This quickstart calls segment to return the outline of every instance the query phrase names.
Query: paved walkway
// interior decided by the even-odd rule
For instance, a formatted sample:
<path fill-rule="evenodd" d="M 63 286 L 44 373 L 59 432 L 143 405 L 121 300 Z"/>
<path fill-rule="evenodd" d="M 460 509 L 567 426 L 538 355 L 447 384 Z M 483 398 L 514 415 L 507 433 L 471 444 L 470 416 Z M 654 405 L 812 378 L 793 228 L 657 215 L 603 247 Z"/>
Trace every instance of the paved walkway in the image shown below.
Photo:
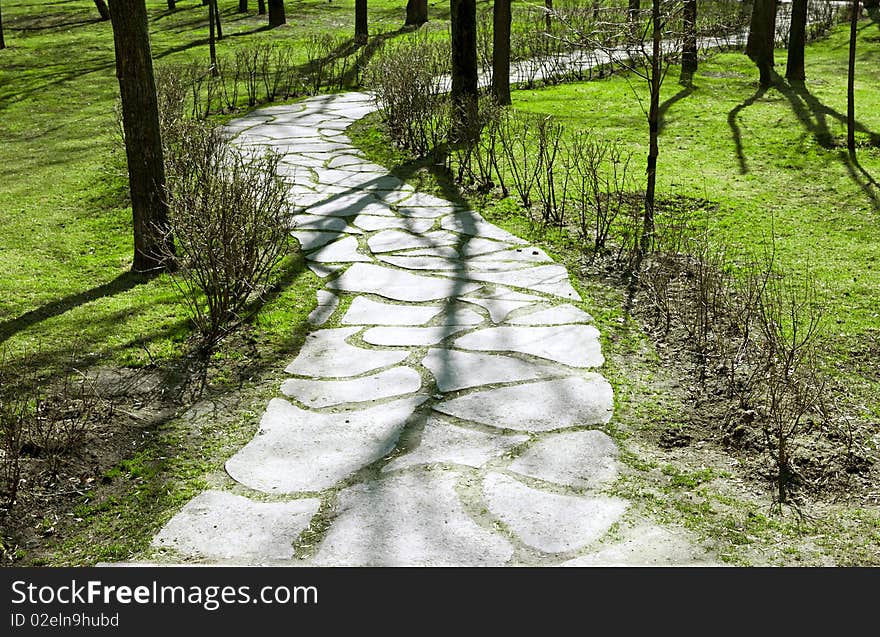
<path fill-rule="evenodd" d="M 367 94 L 350 93 L 312 98 L 298 104 L 262 108 L 228 125 L 239 145 L 273 148 L 285 154 L 283 169 L 298 207 L 296 235 L 312 270 L 327 281 L 309 318 L 314 327 L 297 357 L 287 365 L 279 396 L 269 402 L 255 437 L 225 464 L 234 484 L 226 490 L 209 490 L 192 499 L 153 539 L 162 562 L 331 565 L 700 564 L 706 557 L 676 533 L 630 519 L 628 502 L 604 492 L 618 475 L 618 449 L 601 428 L 613 417 L 613 389 L 600 373 L 604 361 L 598 333 L 565 269 L 538 248 L 485 221 L 479 214 L 415 190 L 364 158 L 345 135 L 346 127 L 375 108 Z"/>

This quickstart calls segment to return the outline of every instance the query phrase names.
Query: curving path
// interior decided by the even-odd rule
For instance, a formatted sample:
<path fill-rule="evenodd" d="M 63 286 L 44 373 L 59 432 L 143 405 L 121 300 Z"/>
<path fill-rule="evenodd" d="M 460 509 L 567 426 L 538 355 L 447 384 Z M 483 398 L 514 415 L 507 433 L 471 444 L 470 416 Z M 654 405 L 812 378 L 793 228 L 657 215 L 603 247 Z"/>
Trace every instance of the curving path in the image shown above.
<path fill-rule="evenodd" d="M 152 540 L 162 560 L 211 563 L 332 565 L 693 564 L 707 559 L 678 534 L 632 519 L 627 502 L 602 492 L 618 475 L 617 447 L 602 430 L 613 414 L 613 391 L 599 371 L 604 363 L 598 334 L 565 270 L 541 250 L 489 223 L 477 213 L 415 190 L 364 158 L 345 135 L 347 126 L 374 109 L 372 98 L 361 93 L 313 97 L 301 103 L 260 109 L 228 125 L 238 144 L 259 149 L 269 146 L 285 154 L 283 169 L 299 211 L 295 232 L 312 270 L 327 281 L 309 320 L 315 327 L 296 358 L 288 363 L 279 396 L 269 401 L 256 436 L 227 462 L 228 488 L 205 491 L 190 501 Z M 613 542 L 602 541 L 614 526 Z"/>

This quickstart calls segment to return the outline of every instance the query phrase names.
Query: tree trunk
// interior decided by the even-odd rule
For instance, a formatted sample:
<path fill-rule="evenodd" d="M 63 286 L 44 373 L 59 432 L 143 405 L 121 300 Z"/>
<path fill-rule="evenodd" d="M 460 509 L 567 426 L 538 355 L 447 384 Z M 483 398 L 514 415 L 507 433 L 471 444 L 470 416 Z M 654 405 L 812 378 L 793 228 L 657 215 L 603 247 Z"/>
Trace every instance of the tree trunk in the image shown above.
<path fill-rule="evenodd" d="M 110 0 L 116 60 L 116 72 L 120 89 L 133 221 L 134 248 L 133 271 L 144 272 L 172 266 L 166 259 L 175 250 L 170 232 L 165 194 L 165 175 L 156 90 L 152 62 L 145 0 Z"/>
<path fill-rule="evenodd" d="M 3 31 L 2 20 L 2 10 L 0 10 L 0 49 L 4 49 L 6 48 L 4 35 Z"/>
<path fill-rule="evenodd" d="M 684 32 L 682 46 L 682 76 L 691 77 L 697 71 L 698 65 L 698 52 L 696 26 L 697 22 L 697 0 L 685 0 L 683 7 L 683 22 Z"/>
<path fill-rule="evenodd" d="M 368 10 L 367 0 L 355 0 L 355 34 L 354 38 L 356 43 L 361 44 L 366 44 L 368 39 L 367 8 Z"/>
<path fill-rule="evenodd" d="M 223 39 L 222 27 L 219 8 L 216 0 L 211 0 L 214 8 L 214 19 L 216 27 L 217 39 L 219 41 Z"/>
<path fill-rule="evenodd" d="M 406 18 L 405 25 L 410 26 L 420 26 L 428 21 L 428 5 L 427 0 L 408 0 L 406 7 Z"/>
<path fill-rule="evenodd" d="M 636 20 L 641 9 L 640 4 L 640 0 L 628 0 L 628 17 L 629 21 L 633 22 Z"/>
<path fill-rule="evenodd" d="M 807 17 L 807 0 L 793 0 L 792 5 L 786 71 L 786 78 L 790 81 L 801 82 L 805 80 L 805 36 Z"/>
<path fill-rule="evenodd" d="M 258 0 L 258 14 L 261 15 L 265 15 L 266 13 L 266 5 L 265 0 Z"/>
<path fill-rule="evenodd" d="M 511 20 L 511 0 L 494 0 L 493 9 L 493 39 L 492 62 L 493 73 L 492 80 L 492 92 L 497 102 L 502 105 L 511 105 L 510 84 L 510 42 Z"/>
<path fill-rule="evenodd" d="M 759 72 L 759 80 L 761 88 L 766 88 L 773 84 L 773 77 L 775 36 L 776 0 L 754 0 L 754 5 L 751 17 L 749 33 L 745 52 L 758 68 Z"/>
<path fill-rule="evenodd" d="M 208 4 L 209 22 L 209 50 L 211 66 L 211 73 L 214 77 L 218 75 L 217 60 L 215 38 L 215 16 L 216 6 L 214 0 L 209 0 Z"/>
<path fill-rule="evenodd" d="M 847 93 L 847 150 L 851 159 L 855 160 L 856 155 L 855 140 L 855 115 L 854 92 L 854 83 L 856 52 L 857 30 L 860 11 L 860 4 L 859 0 L 853 0 L 849 45 L 848 70 Z"/>
<path fill-rule="evenodd" d="M 268 0 L 269 26 L 276 27 L 286 23 L 285 9 L 283 0 Z"/>
<path fill-rule="evenodd" d="M 93 0 L 100 15 L 102 21 L 110 20 L 110 12 L 105 0 Z"/>
<path fill-rule="evenodd" d="M 248 0 L 239 0 L 238 8 L 238 12 L 243 13 L 247 13 L 248 11 Z"/>
<path fill-rule="evenodd" d="M 450 0 L 451 16 L 452 81 L 451 96 L 455 119 L 454 136 L 457 141 L 464 141 L 473 135 L 473 131 L 470 125 L 477 112 L 478 96 L 477 49 L 476 18 L 476 0 Z"/>
<path fill-rule="evenodd" d="M 553 0 L 544 0 L 545 10 L 545 30 L 549 33 L 552 27 L 552 15 L 551 13 L 553 9 Z"/>
<path fill-rule="evenodd" d="M 647 164 L 647 181 L 644 208 L 643 228 L 638 251 L 638 265 L 653 246 L 656 178 L 656 173 L 659 150 L 658 140 L 659 134 L 659 100 L 662 76 L 661 63 L 662 26 L 660 12 L 660 0 L 652 0 L 652 46 L 650 88 L 650 104 L 648 113 L 649 135 L 649 152 Z"/>
<path fill-rule="evenodd" d="M 169 10 L 176 10 L 176 0 L 167 0 L 167 5 Z"/>

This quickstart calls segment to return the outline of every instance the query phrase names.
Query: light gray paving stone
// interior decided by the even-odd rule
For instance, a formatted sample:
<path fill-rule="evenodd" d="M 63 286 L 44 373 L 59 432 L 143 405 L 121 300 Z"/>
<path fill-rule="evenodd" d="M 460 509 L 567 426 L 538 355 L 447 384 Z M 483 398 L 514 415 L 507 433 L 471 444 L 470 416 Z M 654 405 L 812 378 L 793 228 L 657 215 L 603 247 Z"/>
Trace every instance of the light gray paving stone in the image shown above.
<path fill-rule="evenodd" d="M 514 262 L 539 263 L 546 262 L 552 262 L 552 259 L 541 249 L 534 247 L 525 247 L 521 248 L 506 249 L 494 252 L 477 254 L 471 253 L 470 261 L 473 263 L 479 263 L 485 261 Z"/>
<path fill-rule="evenodd" d="M 423 276 L 371 264 L 356 263 L 338 277 L 327 284 L 330 288 L 348 292 L 369 293 L 376 294 L 393 300 L 418 302 L 443 299 L 472 292 L 479 287 L 473 284 L 458 282 L 446 278 Z"/>
<path fill-rule="evenodd" d="M 428 322 L 444 309 L 440 306 L 422 306 L 393 304 L 377 302 L 362 296 L 356 296 L 341 322 L 347 325 L 361 325 L 418 326 Z"/>
<path fill-rule="evenodd" d="M 341 237 L 341 232 L 330 232 L 307 230 L 293 230 L 290 234 L 298 240 L 303 251 L 309 251 L 322 246 Z"/>
<path fill-rule="evenodd" d="M 461 240 L 461 236 L 445 231 L 432 231 L 419 236 L 400 230 L 385 230 L 378 233 L 369 238 L 368 244 L 372 253 L 380 253 L 396 251 L 411 248 L 429 248 L 454 245 Z"/>
<path fill-rule="evenodd" d="M 635 527 L 623 529 L 625 536 L 622 541 L 611 543 L 594 552 L 560 563 L 561 567 L 650 567 L 681 566 L 704 567 L 718 566 L 717 562 L 703 549 L 698 546 L 683 533 L 650 524 L 643 524 Z"/>
<path fill-rule="evenodd" d="M 467 352 L 443 348 L 431 348 L 421 363 L 433 374 L 439 391 L 446 392 L 497 383 L 534 380 L 560 374 L 559 370 L 547 365 L 524 361 L 508 356 Z"/>
<path fill-rule="evenodd" d="M 488 434 L 447 423 L 432 415 L 426 424 L 417 447 L 411 451 L 393 460 L 383 468 L 383 472 L 389 472 L 413 466 L 440 463 L 464 465 L 478 468 L 493 459 L 501 456 L 529 439 L 526 435 L 510 435 Z"/>
<path fill-rule="evenodd" d="M 405 219 L 400 217 L 386 216 L 378 216 L 370 214 L 359 214 L 353 221 L 354 225 L 366 231 L 372 231 L 392 229 L 397 228 L 406 230 L 415 233 L 421 233 L 430 229 L 433 225 L 433 220 L 427 219 Z"/>
<path fill-rule="evenodd" d="M 579 368 L 598 367 L 604 363 L 598 330 L 590 325 L 573 324 L 556 326 L 504 326 L 488 328 L 463 336 L 455 341 L 455 347 L 479 351 L 518 352 L 552 360 L 559 363 Z"/>
<path fill-rule="evenodd" d="M 388 206 L 381 203 L 373 197 L 367 194 L 348 194 L 326 199 L 319 204 L 313 206 L 308 209 L 308 214 L 346 217 L 361 214 L 367 214 L 375 216 L 392 216 L 393 212 Z"/>
<path fill-rule="evenodd" d="M 498 285 L 493 291 L 482 290 L 479 294 L 463 298 L 462 300 L 479 305 L 487 309 L 493 322 L 500 323 L 513 311 L 527 306 L 536 301 L 540 301 L 541 297 L 519 293 Z"/>
<path fill-rule="evenodd" d="M 601 538 L 626 510 L 627 502 L 616 498 L 598 497 L 581 497 L 555 494 L 533 489 L 503 474 L 489 473 L 484 480 L 483 493 L 489 510 L 526 544 L 546 553 L 557 553 L 577 550 Z"/>
<path fill-rule="evenodd" d="M 399 256 L 431 256 L 440 258 L 455 259 L 459 259 L 459 251 L 450 246 L 436 246 L 438 247 L 410 249 L 392 254 Z"/>
<path fill-rule="evenodd" d="M 322 263 L 353 262 L 371 262 L 370 258 L 357 252 L 358 246 L 358 242 L 356 238 L 352 236 L 348 236 L 328 244 L 308 254 L 305 258 Z"/>
<path fill-rule="evenodd" d="M 577 323 L 592 323 L 593 319 L 590 315 L 570 304 L 565 304 L 527 314 L 517 316 L 510 319 L 508 323 L 515 325 L 557 325 Z"/>
<path fill-rule="evenodd" d="M 373 193 L 378 197 L 385 202 L 392 205 L 397 205 L 402 201 L 410 197 L 415 191 L 413 187 L 407 184 L 403 184 L 395 189 Z"/>
<path fill-rule="evenodd" d="M 428 271 L 441 270 L 449 270 L 464 271 L 465 265 L 461 260 L 430 256 L 414 256 L 394 254 L 377 256 L 379 260 L 394 266 L 407 269 Z"/>
<path fill-rule="evenodd" d="M 372 401 L 415 392 L 421 387 L 421 376 L 410 367 L 396 367 L 369 376 L 346 380 L 329 380 L 289 379 L 283 382 L 281 388 L 282 393 L 297 400 L 309 407 L 320 408 L 347 403 Z"/>
<path fill-rule="evenodd" d="M 226 470 L 233 479 L 255 490 L 274 494 L 319 491 L 328 488 L 385 455 L 393 448 L 402 429 L 415 410 L 428 397 L 416 396 L 359 410 L 329 413 L 321 413 L 303 410 L 282 399 L 272 399 L 261 420 L 258 434 L 226 463 Z"/>
<path fill-rule="evenodd" d="M 398 213 L 404 217 L 425 218 L 437 218 L 448 214 L 452 214 L 461 210 L 461 209 L 451 204 L 446 203 L 438 205 L 428 206 L 421 206 L 409 205 L 407 200 L 402 205 L 398 206 Z"/>
<path fill-rule="evenodd" d="M 189 501 L 161 530 L 152 541 L 153 547 L 161 549 L 171 549 L 189 558 L 223 560 L 243 564 L 254 564 L 293 559 L 293 542 L 307 527 L 320 506 L 320 500 L 313 498 L 282 502 L 257 502 L 242 496 L 209 489 Z"/>
<path fill-rule="evenodd" d="M 405 201 L 401 202 L 401 206 L 410 207 L 426 207 L 449 208 L 451 203 L 448 201 L 433 195 L 421 192 L 417 192 L 413 191 L 409 197 Z"/>
<path fill-rule="evenodd" d="M 297 357 L 284 369 L 287 373 L 303 376 L 320 378 L 351 377 L 401 362 L 409 353 L 390 350 L 365 349 L 348 344 L 345 340 L 362 329 L 358 327 L 344 327 L 346 328 L 324 329 L 310 333 L 307 337 Z"/>
<path fill-rule="evenodd" d="M 469 271 L 466 276 L 472 280 L 490 282 L 509 286 L 529 289 L 535 291 L 542 292 L 568 299 L 581 300 L 580 296 L 569 281 L 568 273 L 564 266 L 554 264 L 550 265 L 536 265 L 536 266 L 497 272 Z"/>
<path fill-rule="evenodd" d="M 324 278 L 329 276 L 337 272 L 345 266 L 345 264 L 327 264 L 317 263 L 309 261 L 307 263 L 307 267 L 318 276 Z"/>
<path fill-rule="evenodd" d="M 517 244 L 525 244 L 526 241 L 488 222 L 478 213 L 471 211 L 464 211 L 445 216 L 441 221 L 441 227 L 448 230 L 463 234 L 472 235 Z"/>
<path fill-rule="evenodd" d="M 505 539 L 478 526 L 465 512 L 455 491 L 455 485 L 458 475 L 453 472 L 408 472 L 344 489 L 339 495 L 338 512 L 312 563 L 317 566 L 501 566 L 511 558 L 514 549 Z"/>
<path fill-rule="evenodd" d="M 299 214 L 294 216 L 295 229 L 300 230 L 329 231 L 361 234 L 360 230 L 349 226 L 345 219 L 340 217 L 303 214 Z"/>
<path fill-rule="evenodd" d="M 440 342 L 452 335 L 470 328 L 468 325 L 444 325 L 428 327 L 375 327 L 368 330 L 364 333 L 363 338 L 366 342 L 374 345 L 397 346 L 417 346 L 432 345 Z"/>
<path fill-rule="evenodd" d="M 338 305 L 339 301 L 338 297 L 334 294 L 320 289 L 317 293 L 318 302 L 316 307 L 309 315 L 307 320 L 311 324 L 315 326 L 323 325 L 330 317 L 333 313 Z"/>
<path fill-rule="evenodd" d="M 597 489 L 614 480 L 618 474 L 618 449 L 612 439 L 604 432 L 592 430 L 590 431 L 564 432 L 549 435 L 536 442 L 509 466 L 510 470 L 521 474 L 562 485 L 582 489 Z"/>
<path fill-rule="evenodd" d="M 434 405 L 434 410 L 462 419 L 500 428 L 531 432 L 539 432 L 588 425 L 604 424 L 610 420 L 613 410 L 613 392 L 606 380 L 597 374 L 587 374 L 585 378 L 577 377 L 538 381 L 499 388 L 479 390 L 456 398 L 446 399 Z"/>

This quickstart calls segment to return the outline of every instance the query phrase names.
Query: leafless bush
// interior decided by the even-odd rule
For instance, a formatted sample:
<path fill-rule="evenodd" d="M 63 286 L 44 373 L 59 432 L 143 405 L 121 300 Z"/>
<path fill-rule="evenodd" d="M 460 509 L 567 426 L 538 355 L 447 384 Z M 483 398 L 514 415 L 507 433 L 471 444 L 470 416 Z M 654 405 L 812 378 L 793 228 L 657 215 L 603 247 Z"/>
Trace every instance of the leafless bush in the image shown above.
<path fill-rule="evenodd" d="M 177 268 L 173 279 L 201 336 L 204 349 L 209 349 L 226 334 L 229 329 L 246 318 L 267 284 L 273 270 L 286 251 L 290 226 L 286 187 L 275 172 L 281 156 L 273 153 L 254 155 L 227 143 L 218 131 L 197 122 L 187 121 L 180 124 L 186 131 L 178 136 L 179 144 L 167 150 L 168 182 L 167 188 L 172 230 L 177 246 Z"/>
<path fill-rule="evenodd" d="M 14 366 L 5 352 L 0 357 L 0 434 L 2 441 L 0 464 L 0 494 L 5 508 L 11 508 L 17 500 L 21 480 L 23 448 L 26 438 L 28 423 L 32 415 L 34 404 L 33 396 L 28 392 L 17 390 L 22 380 L 21 368 Z"/>
<path fill-rule="evenodd" d="M 449 68 L 448 44 L 435 42 L 419 35 L 398 42 L 386 44 L 373 58 L 364 73 L 364 82 L 375 94 L 392 139 L 402 148 L 408 149 L 419 156 L 426 156 L 437 151 L 446 143 L 451 125 L 449 100 L 444 91 L 445 78 Z"/>

